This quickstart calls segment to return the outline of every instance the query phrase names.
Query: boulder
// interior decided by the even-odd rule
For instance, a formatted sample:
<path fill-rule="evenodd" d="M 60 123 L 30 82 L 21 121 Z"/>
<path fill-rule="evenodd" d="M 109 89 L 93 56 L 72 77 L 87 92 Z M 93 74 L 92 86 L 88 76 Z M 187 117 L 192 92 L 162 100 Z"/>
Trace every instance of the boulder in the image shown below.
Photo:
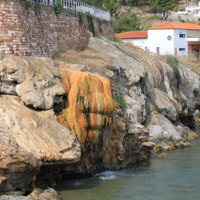
<path fill-rule="evenodd" d="M 2 95 L 0 98 L 0 139 L 0 150 L 1 160 L 0 164 L 1 168 L 0 179 L 0 188 L 3 192 L 18 190 L 24 192 L 31 191 L 35 184 L 36 178 L 41 166 L 45 165 L 45 166 L 62 163 L 74 163 L 80 160 L 81 152 L 80 146 L 74 134 L 58 123 L 52 110 L 46 111 L 35 111 L 23 105 L 23 102 L 20 101 L 19 97 L 15 96 Z"/>
<path fill-rule="evenodd" d="M 4 195 L 0 196 L 1 199 L 4 200 L 59 200 L 59 196 L 57 192 L 52 188 L 48 188 L 44 190 L 38 189 L 40 188 L 35 188 L 32 192 L 32 193 L 27 196 L 11 195 Z"/>
<path fill-rule="evenodd" d="M 155 111 L 153 111 L 148 117 L 147 121 L 146 122 L 146 126 L 149 131 L 149 140 L 154 143 L 156 144 L 154 148 L 154 151 L 167 150 L 171 150 L 180 147 L 187 147 L 191 146 L 180 134 L 181 130 L 177 131 L 177 129 L 167 118 Z"/>
<path fill-rule="evenodd" d="M 52 109 L 54 104 L 54 103 L 58 103 L 62 102 L 62 98 L 64 94 L 64 91 L 62 85 L 62 78 L 58 68 L 54 66 L 52 60 L 48 58 L 25 57 L 7 56 L 2 56 L 0 60 L 0 78 L 1 82 L 0 87 L 0 94 L 6 94 L 15 95 L 19 96 L 26 106 L 30 106 L 35 108 L 44 109 Z"/>
<path fill-rule="evenodd" d="M 193 115 L 195 120 L 195 122 L 200 122 L 200 114 L 199 110 L 196 110 Z"/>

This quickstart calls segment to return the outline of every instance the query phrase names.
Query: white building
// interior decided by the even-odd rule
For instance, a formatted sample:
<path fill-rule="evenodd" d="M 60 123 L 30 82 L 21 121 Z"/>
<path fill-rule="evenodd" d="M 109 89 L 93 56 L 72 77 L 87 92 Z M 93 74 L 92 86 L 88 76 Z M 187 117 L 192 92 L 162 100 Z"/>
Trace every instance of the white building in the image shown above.
<path fill-rule="evenodd" d="M 148 35 L 147 31 L 130 31 L 132 32 L 127 32 L 116 34 L 115 36 L 122 39 L 123 42 L 128 42 L 134 44 L 134 45 L 139 47 L 143 49 L 148 46 Z"/>
<path fill-rule="evenodd" d="M 195 16 L 200 16 L 200 1 L 196 0 L 189 0 L 191 1 L 186 1 L 186 11 L 191 11 L 194 15 Z"/>
<path fill-rule="evenodd" d="M 188 56 L 188 53 L 197 52 L 199 52 L 200 48 L 200 26 L 196 24 L 190 23 L 189 23 L 166 22 L 166 23 L 155 26 L 148 29 L 148 31 L 139 31 L 120 33 L 115 35 L 115 36 L 120 38 L 125 42 L 129 42 L 136 46 L 138 46 L 142 48 L 143 49 L 162 55 L 168 54 L 170 55 L 183 56 Z"/>

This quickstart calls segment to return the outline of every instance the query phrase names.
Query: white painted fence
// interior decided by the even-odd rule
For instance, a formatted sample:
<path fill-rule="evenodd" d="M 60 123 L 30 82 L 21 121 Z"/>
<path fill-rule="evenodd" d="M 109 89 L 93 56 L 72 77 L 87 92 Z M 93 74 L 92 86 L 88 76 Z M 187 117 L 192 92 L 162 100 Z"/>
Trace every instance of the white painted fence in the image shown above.
<path fill-rule="evenodd" d="M 109 21 L 110 21 L 110 12 L 102 10 L 103 9 L 98 8 L 83 2 L 75 0 L 60 0 L 64 8 L 65 9 L 67 10 L 68 9 L 79 12 L 85 13 L 89 12 L 91 14 L 95 17 Z M 54 6 L 57 0 L 26 0 L 31 2 L 38 3 L 44 5 Z"/>

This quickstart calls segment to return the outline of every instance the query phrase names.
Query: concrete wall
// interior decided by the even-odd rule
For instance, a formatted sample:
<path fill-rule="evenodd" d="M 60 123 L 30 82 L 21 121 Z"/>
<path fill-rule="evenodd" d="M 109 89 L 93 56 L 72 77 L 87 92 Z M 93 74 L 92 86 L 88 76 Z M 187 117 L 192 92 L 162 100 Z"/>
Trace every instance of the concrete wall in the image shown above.
<path fill-rule="evenodd" d="M 174 48 L 177 48 L 177 56 L 187 56 L 188 49 L 187 40 L 187 30 L 175 29 L 174 32 Z M 185 38 L 180 38 L 179 34 L 180 35 L 181 34 L 185 34 Z M 184 48 L 185 50 L 183 51 L 179 48 Z"/>
<path fill-rule="evenodd" d="M 168 30 L 164 29 L 166 30 L 148 30 L 148 41 L 150 49 L 150 51 L 156 53 L 156 48 L 159 47 L 159 49 L 160 55 L 169 54 L 174 55 L 174 30 Z M 168 40 L 167 37 L 170 36 L 173 38 L 170 40 Z"/>
<path fill-rule="evenodd" d="M 146 49 L 144 48 L 149 46 L 148 43 L 148 38 L 143 38 L 141 39 L 124 39 L 120 40 L 123 42 L 127 42 L 139 47 L 143 49 Z"/>
<path fill-rule="evenodd" d="M 21 4 L 19 0 L 1 0 L 0 3 L 0 54 L 10 54 L 18 56 L 41 56 L 52 57 L 57 50 L 64 44 L 65 44 L 72 48 L 79 49 L 83 49 L 85 46 L 87 40 L 86 33 L 88 29 L 88 21 L 86 16 L 83 17 L 83 25 L 80 25 L 78 21 L 78 13 L 69 12 L 65 11 L 61 14 L 56 14 L 53 7 L 45 6 L 40 6 L 39 10 L 38 15 L 35 15 L 34 8 L 33 6 L 27 9 Z M 101 27 L 103 31 L 103 35 L 109 38 L 113 37 L 113 28 L 111 22 L 102 22 Z M 100 34 L 99 33 L 99 21 L 95 18 L 93 19 L 96 35 Z"/>

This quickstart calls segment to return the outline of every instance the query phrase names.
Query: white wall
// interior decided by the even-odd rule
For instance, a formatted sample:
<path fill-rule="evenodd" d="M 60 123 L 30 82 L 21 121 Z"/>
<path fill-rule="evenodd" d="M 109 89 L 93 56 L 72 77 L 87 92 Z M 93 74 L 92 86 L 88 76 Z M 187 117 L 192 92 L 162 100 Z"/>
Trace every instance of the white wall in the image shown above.
<path fill-rule="evenodd" d="M 174 48 L 177 48 L 177 56 L 187 56 L 188 49 L 187 40 L 187 30 L 175 29 L 174 32 Z M 179 34 L 185 34 L 185 38 L 181 38 L 180 39 Z M 180 48 L 185 48 L 185 51 L 180 51 Z"/>
<path fill-rule="evenodd" d="M 156 53 L 156 47 L 159 47 L 160 55 L 164 55 L 167 54 L 171 55 L 175 55 L 175 49 L 177 49 L 177 56 L 187 56 L 188 49 L 187 40 L 187 30 L 175 29 L 165 29 L 161 30 L 148 30 L 148 36 L 150 51 Z M 179 34 L 185 34 L 185 38 L 180 38 Z M 171 36 L 172 38 L 171 40 L 167 40 L 168 36 Z M 180 48 L 184 48 L 186 50 L 182 51 L 180 50 Z"/>
<path fill-rule="evenodd" d="M 139 47 L 143 49 L 145 49 L 145 47 L 148 47 L 148 39 L 146 38 L 142 38 L 144 39 L 124 39 L 120 40 L 123 42 L 127 42 Z"/>
<path fill-rule="evenodd" d="M 174 30 L 172 29 L 165 29 L 163 30 L 148 30 L 148 41 L 150 49 L 150 51 L 156 53 L 156 48 L 159 47 L 160 56 L 161 55 L 167 54 L 171 55 L 174 55 L 175 51 L 174 46 Z M 167 37 L 170 36 L 173 38 L 170 40 L 168 40 Z"/>

